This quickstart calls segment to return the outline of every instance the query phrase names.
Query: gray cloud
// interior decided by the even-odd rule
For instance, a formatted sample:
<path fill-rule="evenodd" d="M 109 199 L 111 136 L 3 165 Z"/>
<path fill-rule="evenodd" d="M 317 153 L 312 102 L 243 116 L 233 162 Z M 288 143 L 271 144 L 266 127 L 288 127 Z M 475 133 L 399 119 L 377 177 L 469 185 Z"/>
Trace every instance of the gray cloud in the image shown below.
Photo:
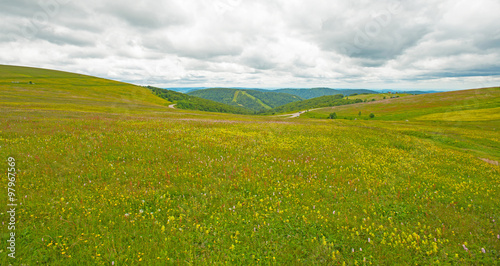
<path fill-rule="evenodd" d="M 385 62 L 393 59 L 402 54 L 406 50 L 416 45 L 427 34 L 432 31 L 430 23 L 426 23 L 407 19 L 408 7 L 393 1 L 389 2 L 380 2 L 361 13 L 365 15 L 360 15 L 350 20 L 341 16 L 330 17 L 322 23 L 322 30 L 318 32 L 315 37 L 323 49 L 329 51 L 334 51 L 343 55 L 357 58 L 357 62 L 363 66 L 375 67 L 382 66 Z"/>
<path fill-rule="evenodd" d="M 174 1 L 162 1 L 144 0 L 140 1 L 132 0 L 127 1 L 108 1 L 100 2 L 101 6 L 98 11 L 109 14 L 117 18 L 126 22 L 129 26 L 142 28 L 140 29 L 148 31 L 146 30 L 165 28 L 170 26 L 188 23 L 189 19 L 182 6 L 177 5 Z"/>
<path fill-rule="evenodd" d="M 82 47 L 82 48 L 94 45 L 95 40 L 90 36 L 81 32 L 75 34 L 71 34 L 66 31 L 59 31 L 53 28 L 50 28 L 40 32 L 38 35 L 39 38 L 55 44 L 63 46 L 64 45 L 72 45 Z"/>
<path fill-rule="evenodd" d="M 61 69 L 137 83 L 151 82 L 158 86 L 213 86 L 312 87 L 321 86 L 344 87 L 389 87 L 414 88 L 425 87 L 454 89 L 476 87 L 477 81 L 486 86 L 495 86 L 500 82 L 500 31 L 497 26 L 497 15 L 500 11 L 500 3 L 495 0 L 480 0 L 472 2 L 446 0 L 438 3 L 432 0 L 413 1 L 393 0 L 369 1 L 365 0 L 345 1 L 310 0 L 306 1 L 175 0 L 154 1 L 150 0 L 101 1 L 49 0 L 34 1 L 22 0 L 4 0 L 0 5 L 0 63 Z"/>
<path fill-rule="evenodd" d="M 23 17 L 26 18 L 31 18 L 36 12 L 40 11 L 41 8 L 36 2 L 28 0 L 3 0 L 2 3 L 2 7 L 0 10 L 0 14 L 4 15 L 17 16 Z"/>

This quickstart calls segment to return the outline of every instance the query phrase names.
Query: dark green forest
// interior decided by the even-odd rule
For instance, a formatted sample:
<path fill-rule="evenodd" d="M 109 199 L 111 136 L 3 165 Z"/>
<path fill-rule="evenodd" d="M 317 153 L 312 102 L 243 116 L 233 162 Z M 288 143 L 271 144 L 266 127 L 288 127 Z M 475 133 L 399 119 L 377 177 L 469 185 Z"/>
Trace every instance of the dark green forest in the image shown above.
<path fill-rule="evenodd" d="M 183 109 L 225 113 L 242 114 L 253 114 L 268 115 L 298 111 L 324 107 L 328 107 L 358 103 L 363 101 L 360 99 L 349 99 L 342 94 L 328 95 L 305 100 L 299 96 L 286 93 L 245 89 L 238 89 L 216 88 L 193 91 L 187 94 L 149 86 L 148 87 L 154 94 L 171 102 L 176 104 L 176 108 Z M 321 89 L 311 89 L 312 93 L 328 92 Z M 357 93 L 351 93 L 352 96 Z"/>
<path fill-rule="evenodd" d="M 280 93 L 272 91 L 263 91 L 247 89 L 212 88 L 211 89 L 199 90 L 188 93 L 189 95 L 223 103 L 229 105 L 243 107 L 251 110 L 255 112 L 260 112 L 293 102 L 297 102 L 303 100 L 301 97 L 285 93 Z"/>
<path fill-rule="evenodd" d="M 274 90 L 274 92 L 284 93 L 291 94 L 298 96 L 304 99 L 310 99 L 319 97 L 323 96 L 334 95 L 340 94 L 344 96 L 348 96 L 356 94 L 377 94 L 377 92 L 375 91 L 363 89 L 341 89 L 319 88 L 313 88 L 309 89 L 282 89 Z"/>
<path fill-rule="evenodd" d="M 176 104 L 176 108 L 183 109 L 204 111 L 211 112 L 229 113 L 238 114 L 252 114 L 256 113 L 244 108 L 233 106 L 210 100 L 205 99 L 190 95 L 169 90 L 152 87 L 148 85 L 148 87 L 154 94 L 171 102 Z"/>
<path fill-rule="evenodd" d="M 267 114 L 276 113 L 283 113 L 311 109 L 325 107 L 329 107 L 343 105 L 359 103 L 363 101 L 360 99 L 353 100 L 343 97 L 345 96 L 337 94 L 339 95 L 335 95 L 323 96 L 319 97 L 298 102 L 291 103 L 271 109 L 266 112 Z"/>

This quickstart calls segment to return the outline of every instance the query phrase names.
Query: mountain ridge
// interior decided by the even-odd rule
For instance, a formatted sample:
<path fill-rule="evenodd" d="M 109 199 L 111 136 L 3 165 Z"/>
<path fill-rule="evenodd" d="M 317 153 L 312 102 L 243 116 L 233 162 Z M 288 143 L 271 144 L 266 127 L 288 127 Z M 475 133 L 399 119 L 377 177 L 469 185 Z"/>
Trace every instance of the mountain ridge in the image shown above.
<path fill-rule="evenodd" d="M 295 95 L 270 91 L 263 91 L 247 89 L 214 88 L 209 88 L 211 89 L 200 90 L 189 92 L 188 95 L 194 96 L 206 99 L 229 105 L 243 107 L 251 110 L 257 112 L 268 110 L 289 103 L 303 100 L 304 99 Z"/>

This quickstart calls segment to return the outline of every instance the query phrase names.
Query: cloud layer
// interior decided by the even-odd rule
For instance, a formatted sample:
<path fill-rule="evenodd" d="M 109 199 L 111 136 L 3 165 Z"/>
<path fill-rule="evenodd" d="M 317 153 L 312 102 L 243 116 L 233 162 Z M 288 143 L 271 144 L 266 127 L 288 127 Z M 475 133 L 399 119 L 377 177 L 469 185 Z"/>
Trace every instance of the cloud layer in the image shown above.
<path fill-rule="evenodd" d="M 500 85 L 500 29 L 497 22 L 500 4 L 497 0 L 457 1 L 404 1 L 388 0 L 376 1 L 278 0 L 274 1 L 218 0 L 171 0 L 167 1 L 137 0 L 109 1 L 41 0 L 37 2 L 25 0 L 3 0 L 0 9 L 0 64 L 35 66 L 77 72 L 144 85 L 148 84 L 164 87 L 204 86 L 275 87 L 316 87 L 320 86 L 350 88 L 455 89 L 483 87 Z"/>

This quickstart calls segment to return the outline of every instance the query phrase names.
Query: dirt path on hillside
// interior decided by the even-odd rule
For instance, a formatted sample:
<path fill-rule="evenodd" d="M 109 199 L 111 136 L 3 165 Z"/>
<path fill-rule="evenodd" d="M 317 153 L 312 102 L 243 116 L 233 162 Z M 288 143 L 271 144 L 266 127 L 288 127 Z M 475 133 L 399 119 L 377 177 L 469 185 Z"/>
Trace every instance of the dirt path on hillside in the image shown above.
<path fill-rule="evenodd" d="M 288 119 L 292 118 L 296 118 L 300 116 L 302 114 L 306 112 L 307 111 L 300 111 L 300 112 L 289 114 L 277 115 L 273 117 L 286 117 Z"/>
<path fill-rule="evenodd" d="M 320 109 L 329 108 L 327 107 L 321 107 L 323 108 L 308 109 L 310 110 L 296 112 L 296 113 L 280 115 L 274 116 L 277 117 L 286 117 L 288 119 L 300 117 L 300 115 L 305 113 L 308 112 Z"/>
<path fill-rule="evenodd" d="M 168 106 L 169 108 L 174 109 L 175 109 L 176 104 L 172 104 Z"/>
<path fill-rule="evenodd" d="M 498 161 L 496 161 L 484 158 L 478 158 L 481 160 L 490 164 L 494 165 L 499 166 L 500 164 Z"/>

